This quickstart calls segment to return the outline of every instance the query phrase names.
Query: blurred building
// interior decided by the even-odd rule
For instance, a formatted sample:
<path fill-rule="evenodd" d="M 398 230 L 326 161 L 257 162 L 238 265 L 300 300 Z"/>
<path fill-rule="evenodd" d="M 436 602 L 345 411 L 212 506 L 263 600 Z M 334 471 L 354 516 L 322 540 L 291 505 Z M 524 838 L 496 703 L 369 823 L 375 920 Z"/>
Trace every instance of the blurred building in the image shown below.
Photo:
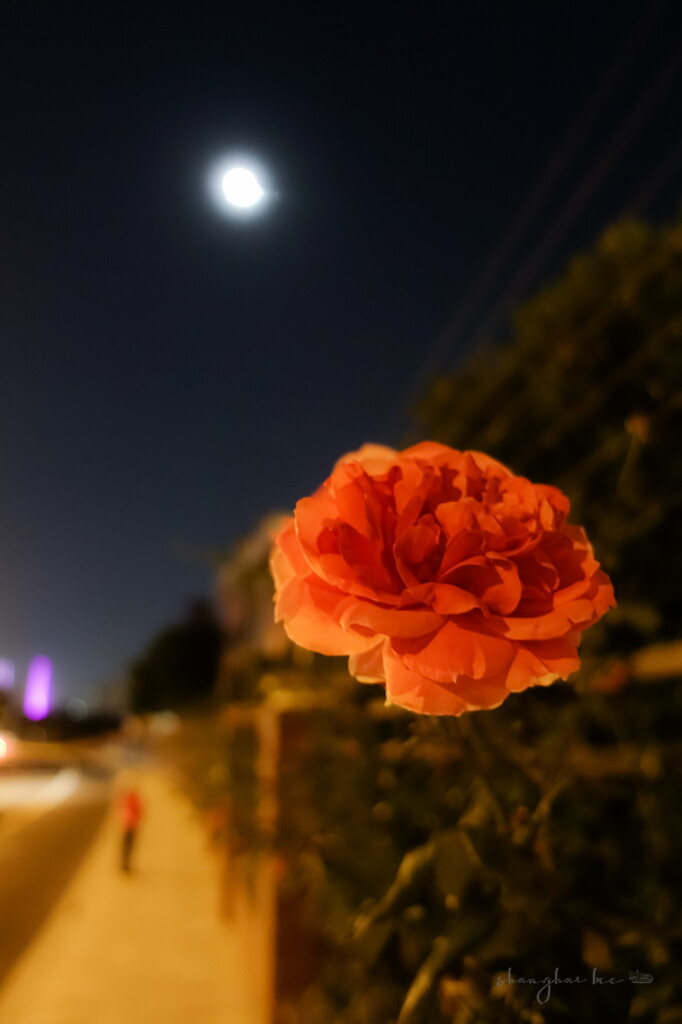
<path fill-rule="evenodd" d="M 219 565 L 216 576 L 216 597 L 219 619 L 227 639 L 221 662 L 217 687 L 218 696 L 228 701 L 254 699 L 259 695 L 259 685 L 262 675 L 276 668 L 290 666 L 294 657 L 293 646 L 287 636 L 281 623 L 275 623 L 273 611 L 274 588 L 268 565 L 269 556 L 273 537 L 283 518 L 284 513 L 271 513 L 261 520 L 254 530 L 237 544 L 230 556 Z"/>

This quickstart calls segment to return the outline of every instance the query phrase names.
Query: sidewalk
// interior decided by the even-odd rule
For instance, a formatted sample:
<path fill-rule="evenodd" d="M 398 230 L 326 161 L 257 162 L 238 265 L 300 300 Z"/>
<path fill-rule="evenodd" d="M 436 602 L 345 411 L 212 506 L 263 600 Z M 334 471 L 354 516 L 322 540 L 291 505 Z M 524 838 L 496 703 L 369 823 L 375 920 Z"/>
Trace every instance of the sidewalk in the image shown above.
<path fill-rule="evenodd" d="M 242 984 L 245 976 L 234 934 L 219 916 L 219 867 L 191 805 L 157 769 L 146 769 L 139 784 L 146 810 L 135 853 L 134 872 L 126 877 L 117 867 L 121 828 L 111 812 L 80 869 L 26 954 L 13 970 L 0 993 L 0 1024 L 192 1024 L 253 1024 L 261 1019 L 253 997 Z"/>

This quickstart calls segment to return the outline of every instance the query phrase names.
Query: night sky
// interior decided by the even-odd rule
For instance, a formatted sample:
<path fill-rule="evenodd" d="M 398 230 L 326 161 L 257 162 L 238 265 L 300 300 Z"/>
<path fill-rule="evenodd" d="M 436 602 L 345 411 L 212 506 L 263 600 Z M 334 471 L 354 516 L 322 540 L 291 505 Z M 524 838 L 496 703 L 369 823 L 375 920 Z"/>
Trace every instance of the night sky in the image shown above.
<path fill-rule="evenodd" d="M 179 555 L 179 547 L 227 547 L 272 508 L 287 508 L 322 481 L 339 455 L 367 440 L 401 443 L 406 403 L 429 366 L 455 365 L 483 327 L 499 331 L 509 289 L 521 294 L 558 271 L 572 251 L 589 245 L 605 223 L 633 205 L 654 219 L 673 216 L 681 199 L 679 147 L 682 103 L 674 3 L 374 4 L 51 4 L 6 0 L 0 15 L 1 131 L 0 208 L 0 656 L 15 660 L 21 678 L 32 653 L 51 655 L 61 696 L 80 695 L 118 675 L 157 629 L 179 615 L 188 599 L 211 588 L 210 570 Z M 207 178 L 216 161 L 237 152 L 252 154 L 268 168 L 277 197 L 261 217 L 237 222 L 218 211 L 208 198 Z M 576 138 L 544 200 L 467 327 L 443 336 L 445 325 L 479 280 L 488 258 L 573 132 Z M 513 276 L 534 251 L 538 265 L 521 286 Z M 554 224 L 561 229 L 552 247 L 542 241 Z"/>

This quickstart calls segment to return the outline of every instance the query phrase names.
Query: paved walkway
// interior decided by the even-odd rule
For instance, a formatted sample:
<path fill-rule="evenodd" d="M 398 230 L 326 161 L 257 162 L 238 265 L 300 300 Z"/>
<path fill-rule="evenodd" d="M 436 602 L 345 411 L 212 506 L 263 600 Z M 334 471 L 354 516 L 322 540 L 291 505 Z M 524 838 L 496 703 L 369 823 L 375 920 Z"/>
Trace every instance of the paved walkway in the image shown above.
<path fill-rule="evenodd" d="M 206 836 L 192 808 L 167 778 L 154 769 L 146 769 L 139 780 L 146 810 L 135 853 L 135 871 L 128 877 L 118 870 L 119 825 L 111 813 L 83 864 L 29 950 L 10 975 L 0 995 L 0 1024 L 217 1024 L 260 1024 L 242 980 L 244 975 L 234 934 L 219 915 L 218 861 L 208 848 Z"/>

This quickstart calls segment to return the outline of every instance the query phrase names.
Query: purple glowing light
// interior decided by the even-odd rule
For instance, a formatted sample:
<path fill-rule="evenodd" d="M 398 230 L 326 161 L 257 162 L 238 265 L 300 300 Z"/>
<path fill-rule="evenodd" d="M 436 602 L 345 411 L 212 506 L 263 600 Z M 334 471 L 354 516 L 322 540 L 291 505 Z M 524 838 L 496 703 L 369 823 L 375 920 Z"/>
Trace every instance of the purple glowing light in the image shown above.
<path fill-rule="evenodd" d="M 28 671 L 25 688 L 23 706 L 25 716 L 33 721 L 38 721 L 44 718 L 49 714 L 51 702 L 52 678 L 52 662 L 47 656 L 38 655 L 31 660 Z"/>

